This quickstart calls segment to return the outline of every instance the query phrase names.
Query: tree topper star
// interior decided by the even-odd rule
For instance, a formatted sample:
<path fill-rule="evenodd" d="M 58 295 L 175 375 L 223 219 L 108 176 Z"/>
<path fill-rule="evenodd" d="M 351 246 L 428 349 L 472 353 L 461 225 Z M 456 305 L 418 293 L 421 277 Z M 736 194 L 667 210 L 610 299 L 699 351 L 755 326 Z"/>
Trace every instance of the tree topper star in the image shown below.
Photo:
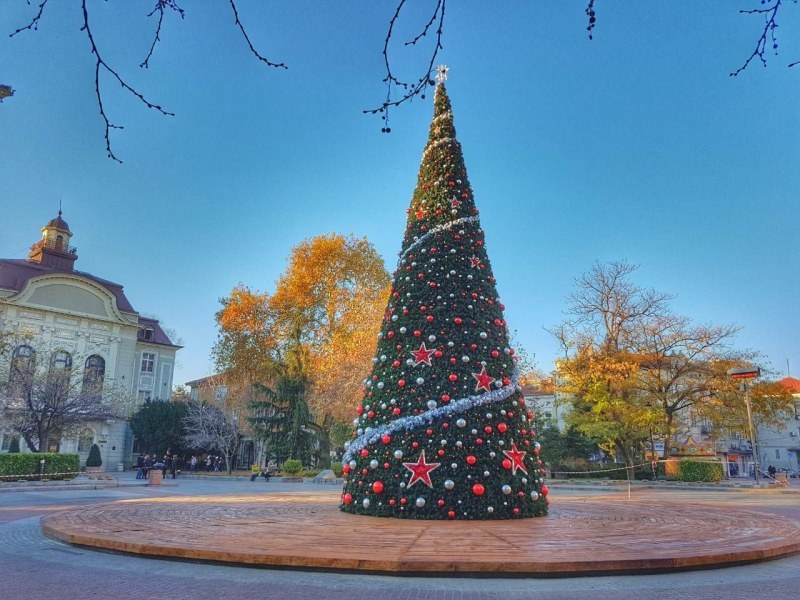
<path fill-rule="evenodd" d="M 447 80 L 448 76 L 449 67 L 443 65 L 439 65 L 436 69 L 436 79 L 439 84 L 443 83 Z"/>
<path fill-rule="evenodd" d="M 402 463 L 412 473 L 411 478 L 407 484 L 407 488 L 412 487 L 417 481 L 421 481 L 429 487 L 433 487 L 429 473 L 439 467 L 441 463 L 425 463 L 425 453 L 423 449 L 417 463 Z"/>

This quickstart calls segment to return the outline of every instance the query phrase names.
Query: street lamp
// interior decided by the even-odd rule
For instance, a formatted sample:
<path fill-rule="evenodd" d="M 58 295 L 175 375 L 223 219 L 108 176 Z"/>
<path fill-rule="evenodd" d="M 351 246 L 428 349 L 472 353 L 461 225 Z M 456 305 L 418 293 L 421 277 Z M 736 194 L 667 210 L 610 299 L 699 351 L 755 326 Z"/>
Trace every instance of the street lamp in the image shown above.
<path fill-rule="evenodd" d="M 758 473 L 760 465 L 759 462 L 757 444 L 754 431 L 751 406 L 749 396 L 748 380 L 749 381 L 760 376 L 760 367 L 740 367 L 738 368 L 732 368 L 727 371 L 728 376 L 734 380 L 741 380 L 740 391 L 744 391 L 744 396 L 748 420 L 749 434 L 752 445 L 754 461 L 754 475 L 755 483 L 759 484 L 759 477 Z"/>

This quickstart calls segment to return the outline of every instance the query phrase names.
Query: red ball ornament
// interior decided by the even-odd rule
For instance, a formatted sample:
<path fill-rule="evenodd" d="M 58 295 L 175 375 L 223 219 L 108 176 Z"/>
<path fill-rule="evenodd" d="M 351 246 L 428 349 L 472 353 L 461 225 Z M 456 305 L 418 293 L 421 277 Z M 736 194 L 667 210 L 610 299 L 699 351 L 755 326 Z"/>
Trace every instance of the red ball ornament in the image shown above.
<path fill-rule="evenodd" d="M 464 322 L 463 321 L 460 317 L 456 317 L 454 320 L 454 322 L 456 325 L 460 325 Z"/>
<path fill-rule="evenodd" d="M 395 415 L 399 415 L 401 412 L 400 408 L 397 408 L 397 407 L 393 409 L 393 414 Z"/>
<path fill-rule="evenodd" d="M 384 484 L 380 481 L 375 481 L 372 485 L 372 490 L 376 493 L 382 493 L 384 489 Z"/>
<path fill-rule="evenodd" d="M 502 465 L 504 469 L 511 469 L 512 465 L 512 463 L 509 459 L 505 459 L 502 461 Z"/>
<path fill-rule="evenodd" d="M 492 427 L 490 426 L 486 426 L 485 425 L 484 430 L 486 434 L 491 434 L 492 432 Z"/>
<path fill-rule="evenodd" d="M 546 496 L 549 494 L 549 490 L 547 486 L 545 485 L 543 485 L 541 489 L 541 493 Z"/>
<path fill-rule="evenodd" d="M 437 358 L 441 358 L 443 355 L 442 351 L 440 350 L 438 350 L 434 352 L 434 356 Z"/>
<path fill-rule="evenodd" d="M 387 445 L 391 442 L 391 438 L 390 435 L 386 434 L 384 434 L 381 439 L 383 444 Z"/>
<path fill-rule="evenodd" d="M 433 322 L 434 318 L 434 316 L 432 315 L 427 315 L 426 317 L 426 321 L 430 323 L 431 322 Z"/>
<path fill-rule="evenodd" d="M 455 512 L 451 510 L 452 511 L 448 511 L 447 515 L 449 519 L 454 519 L 455 517 Z"/>
<path fill-rule="evenodd" d="M 360 453 L 362 457 L 366 458 L 369 454 L 369 451 L 366 449 L 362 449 Z"/>
<path fill-rule="evenodd" d="M 499 431 L 502 433 L 506 432 L 508 428 L 507 424 L 502 422 L 497 425 L 498 432 Z"/>
<path fill-rule="evenodd" d="M 497 350 L 493 350 L 491 353 L 491 355 L 493 358 L 497 358 L 499 357 L 499 353 Z"/>
<path fill-rule="evenodd" d="M 471 465 L 475 465 L 477 461 L 476 457 L 473 455 L 468 455 L 466 458 L 466 460 L 467 464 Z"/>
<path fill-rule="evenodd" d="M 413 333 L 414 337 L 420 337 L 422 335 L 421 331 L 417 330 L 416 329 Z"/>
<path fill-rule="evenodd" d="M 437 503 L 439 507 L 444 506 L 445 503 L 444 500 L 440 499 Z"/>
<path fill-rule="evenodd" d="M 482 496 L 485 492 L 485 489 L 483 485 L 479 483 L 477 483 L 473 485 L 472 490 L 474 494 L 478 496 Z"/>
<path fill-rule="evenodd" d="M 394 331 L 390 331 L 387 333 L 387 337 L 390 339 L 392 339 L 395 335 Z"/>
<path fill-rule="evenodd" d="M 396 502 L 394 498 L 393 498 L 389 500 L 389 505 L 394 506 Z"/>
<path fill-rule="evenodd" d="M 441 400 L 446 403 L 447 402 L 449 402 L 451 398 L 448 394 L 444 394 L 441 396 Z"/>
<path fill-rule="evenodd" d="M 515 515 L 519 515 L 520 511 L 518 507 L 517 509 L 516 506 L 513 510 L 513 514 Z"/>
<path fill-rule="evenodd" d="M 398 381 L 398 386 L 402 388 L 402 386 L 403 388 L 406 384 L 405 380 L 402 379 Z"/>
<path fill-rule="evenodd" d="M 343 472 L 344 474 L 348 474 L 350 472 L 350 468 L 349 464 L 344 464 L 342 468 L 343 468 Z"/>
<path fill-rule="evenodd" d="M 374 411 L 370 410 L 367 414 L 368 418 L 373 419 L 375 415 Z"/>
<path fill-rule="evenodd" d="M 415 441 L 412 443 L 412 447 L 415 449 L 419 447 L 419 443 Z"/>
<path fill-rule="evenodd" d="M 362 406 L 358 406 L 356 410 L 356 411 L 359 416 L 363 414 L 364 410 L 364 407 Z"/>
<path fill-rule="evenodd" d="M 346 493 L 343 498 L 344 503 L 348 505 L 352 503 L 352 496 L 350 493 Z"/>
<path fill-rule="evenodd" d="M 452 382 L 454 382 L 458 380 L 458 376 L 455 374 L 450 374 L 448 377 L 448 379 Z"/>

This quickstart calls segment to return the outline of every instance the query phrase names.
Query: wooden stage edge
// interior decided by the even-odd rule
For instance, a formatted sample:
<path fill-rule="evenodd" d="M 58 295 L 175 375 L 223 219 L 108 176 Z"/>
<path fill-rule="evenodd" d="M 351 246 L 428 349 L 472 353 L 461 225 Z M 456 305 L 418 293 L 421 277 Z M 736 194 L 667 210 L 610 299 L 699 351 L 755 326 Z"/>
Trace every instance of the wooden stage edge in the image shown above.
<path fill-rule="evenodd" d="M 709 505 L 665 502 L 611 501 L 608 497 L 588 500 L 554 500 L 548 517 L 503 521 L 432 521 L 367 517 L 342 513 L 332 500 L 283 493 L 284 495 L 176 498 L 123 501 L 53 514 L 42 519 L 42 531 L 49 537 L 76 545 L 149 557 L 215 562 L 239 565 L 388 574 L 563 577 L 608 574 L 646 573 L 723 567 L 800 555 L 800 530 L 790 519 Z"/>

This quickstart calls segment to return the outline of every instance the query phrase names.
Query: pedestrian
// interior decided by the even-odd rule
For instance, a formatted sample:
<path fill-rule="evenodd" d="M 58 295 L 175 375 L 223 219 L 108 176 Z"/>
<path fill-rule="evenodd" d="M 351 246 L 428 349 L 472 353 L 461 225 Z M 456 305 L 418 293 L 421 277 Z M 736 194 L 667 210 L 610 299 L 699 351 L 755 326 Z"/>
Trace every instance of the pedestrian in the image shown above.
<path fill-rule="evenodd" d="M 251 476 L 250 480 L 251 482 L 255 481 L 257 477 L 258 477 L 261 471 L 261 468 L 257 461 L 252 464 L 251 471 Z"/>
<path fill-rule="evenodd" d="M 206 458 L 205 463 L 206 467 L 206 471 L 209 472 L 211 471 L 212 460 L 212 456 L 208 455 Z"/>
<path fill-rule="evenodd" d="M 162 478 L 165 478 L 167 473 L 168 468 L 170 459 L 168 454 L 164 454 L 161 462 L 163 466 L 162 467 Z"/>
<path fill-rule="evenodd" d="M 217 456 L 214 462 L 214 470 L 215 472 L 219 472 L 221 468 L 222 461 L 222 457 L 221 456 Z"/>
<path fill-rule="evenodd" d="M 139 454 L 137 458 L 136 465 L 137 470 L 136 479 L 144 479 L 144 459 L 143 455 Z"/>
<path fill-rule="evenodd" d="M 769 464 L 767 472 L 768 470 L 769 477 L 774 479 L 775 477 L 776 472 L 776 468 L 771 464 Z"/>
<path fill-rule="evenodd" d="M 150 471 L 153 466 L 153 458 L 148 454 L 146 454 L 144 459 L 143 478 L 147 479 Z"/>
<path fill-rule="evenodd" d="M 198 461 L 196 456 L 192 454 L 190 461 L 190 470 L 191 472 L 195 472 L 197 465 Z"/>

